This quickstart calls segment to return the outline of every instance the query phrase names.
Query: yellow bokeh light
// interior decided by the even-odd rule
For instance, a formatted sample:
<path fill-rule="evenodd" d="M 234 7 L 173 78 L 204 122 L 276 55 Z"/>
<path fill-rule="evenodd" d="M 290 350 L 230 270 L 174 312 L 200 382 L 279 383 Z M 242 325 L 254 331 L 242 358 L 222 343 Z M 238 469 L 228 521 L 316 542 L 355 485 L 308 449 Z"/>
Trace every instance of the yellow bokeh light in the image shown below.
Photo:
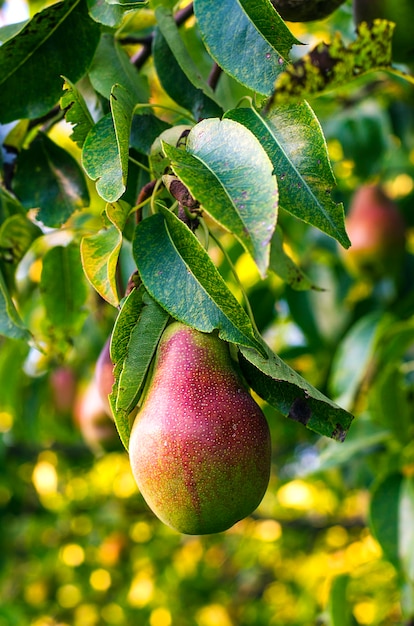
<path fill-rule="evenodd" d="M 45 496 L 54 495 L 57 491 L 58 479 L 55 467 L 48 461 L 38 461 L 34 468 L 32 476 L 32 480 L 36 490 L 41 496 Z"/>
<path fill-rule="evenodd" d="M 129 533 L 132 540 L 137 543 L 145 543 L 151 539 L 152 535 L 152 531 L 151 527 L 148 523 L 143 521 L 139 521 L 134 524 L 131 528 Z"/>
<path fill-rule="evenodd" d="M 76 586 L 72 584 L 67 584 L 60 587 L 57 591 L 57 600 L 61 607 L 66 608 L 72 608 L 76 606 L 81 600 L 81 593 L 80 589 Z"/>
<path fill-rule="evenodd" d="M 85 499 L 88 495 L 89 491 L 89 487 L 87 481 L 80 477 L 73 477 L 66 485 L 65 492 L 67 497 L 71 500 L 81 500 Z"/>
<path fill-rule="evenodd" d="M 326 533 L 325 542 L 326 540 L 327 545 L 333 548 L 339 548 L 343 546 L 347 543 L 348 539 L 348 534 L 347 530 L 343 527 L 338 525 L 335 525 L 328 529 Z"/>
<path fill-rule="evenodd" d="M 74 615 L 74 626 L 95 626 L 100 623 L 100 618 L 97 607 L 92 604 L 80 604 L 76 609 Z"/>
<path fill-rule="evenodd" d="M 357 620 L 359 624 L 366 625 L 372 624 L 374 622 L 376 615 L 376 607 L 375 602 L 368 600 L 357 603 L 354 607 L 353 613 Z"/>
<path fill-rule="evenodd" d="M 25 601 L 29 604 L 34 606 L 42 604 L 47 599 L 48 591 L 47 586 L 44 581 L 36 581 L 26 586 L 24 590 L 24 595 Z"/>
<path fill-rule="evenodd" d="M 405 173 L 397 175 L 395 179 L 388 181 L 384 182 L 384 187 L 386 192 L 391 198 L 395 199 L 402 198 L 408 195 L 413 191 L 414 187 L 414 182 L 411 176 Z"/>
<path fill-rule="evenodd" d="M 116 497 L 123 498 L 128 498 L 137 493 L 137 487 L 135 481 L 131 472 L 128 467 L 128 471 L 124 472 L 118 476 L 115 480 L 113 484 L 113 491 Z"/>
<path fill-rule="evenodd" d="M 134 577 L 128 595 L 128 603 L 132 606 L 138 608 L 144 607 L 152 600 L 154 593 L 154 584 L 152 579 L 147 573 L 140 573 Z"/>
<path fill-rule="evenodd" d="M 204 607 L 197 613 L 196 618 L 196 622 L 198 626 L 233 626 L 233 623 L 228 613 L 224 607 L 220 605 L 216 604 L 212 604 Z"/>
<path fill-rule="evenodd" d="M 186 542 L 174 555 L 174 566 L 177 572 L 182 576 L 188 576 L 194 574 L 194 573 L 199 562 L 203 555 L 203 547 L 199 539 L 194 539 Z"/>
<path fill-rule="evenodd" d="M 150 618 L 149 623 L 150 621 L 150 626 L 171 626 L 172 622 L 171 612 L 167 608 L 159 607 L 151 612 Z"/>
<path fill-rule="evenodd" d="M 106 591 L 111 585 L 112 581 L 110 573 L 106 570 L 102 568 L 93 571 L 90 576 L 90 583 L 93 588 L 98 591 Z"/>
<path fill-rule="evenodd" d="M 76 544 L 68 544 L 63 546 L 60 552 L 60 558 L 62 562 L 71 567 L 75 567 L 80 565 L 84 562 L 85 558 L 84 550 L 80 545 Z"/>
<path fill-rule="evenodd" d="M 315 503 L 313 492 L 310 486 L 301 480 L 294 480 L 279 488 L 277 493 L 278 499 L 281 505 L 288 508 L 293 508 L 301 510 L 307 510 L 313 507 Z"/>
<path fill-rule="evenodd" d="M 30 280 L 35 283 L 39 283 L 41 279 L 42 269 L 43 265 L 42 263 L 42 259 L 38 258 L 39 259 L 34 260 L 32 264 L 30 265 L 29 272 L 28 272 Z"/>
<path fill-rule="evenodd" d="M 282 533 L 282 528 L 279 522 L 270 519 L 268 520 L 263 520 L 256 523 L 253 534 L 254 538 L 258 539 L 265 542 L 272 542 L 276 541 L 281 537 Z"/>
<path fill-rule="evenodd" d="M 124 612 L 121 606 L 115 603 L 111 603 L 106 605 L 102 608 L 101 615 L 105 621 L 111 624 L 123 624 L 125 616 L 124 617 Z"/>
<path fill-rule="evenodd" d="M 11 430 L 11 429 L 13 425 L 14 419 L 12 414 L 6 411 L 2 411 L 1 413 L 0 411 L 0 433 L 5 433 Z"/>

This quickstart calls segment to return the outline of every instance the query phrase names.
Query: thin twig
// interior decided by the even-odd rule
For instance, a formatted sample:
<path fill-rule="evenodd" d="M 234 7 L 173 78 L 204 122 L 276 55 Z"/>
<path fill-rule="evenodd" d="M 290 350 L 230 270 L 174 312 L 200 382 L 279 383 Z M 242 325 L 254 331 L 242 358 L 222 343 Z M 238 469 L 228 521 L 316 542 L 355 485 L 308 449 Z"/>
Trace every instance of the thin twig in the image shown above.
<path fill-rule="evenodd" d="M 208 85 L 213 89 L 213 92 L 216 88 L 219 80 L 223 70 L 222 69 L 217 63 L 214 63 L 207 80 Z"/>

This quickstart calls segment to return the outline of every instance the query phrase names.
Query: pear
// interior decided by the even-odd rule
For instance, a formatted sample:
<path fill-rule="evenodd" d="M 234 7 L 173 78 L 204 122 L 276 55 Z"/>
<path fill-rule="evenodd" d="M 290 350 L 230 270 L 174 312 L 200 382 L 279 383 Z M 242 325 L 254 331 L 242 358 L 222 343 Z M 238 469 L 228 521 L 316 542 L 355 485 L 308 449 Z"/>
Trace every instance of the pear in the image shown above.
<path fill-rule="evenodd" d="M 341 252 L 346 266 L 350 273 L 356 277 L 376 280 L 382 277 L 395 275 L 399 272 L 405 248 L 406 228 L 403 217 L 395 203 L 390 199 L 378 185 L 372 184 L 364 184 L 354 194 L 346 220 L 346 227 L 351 244 L 350 248 Z"/>
<path fill-rule="evenodd" d="M 108 397 L 111 393 L 114 382 L 113 365 L 110 355 L 110 350 L 111 336 L 109 336 L 102 349 L 97 360 L 95 368 L 95 381 L 104 409 L 108 416 L 113 417 Z"/>
<path fill-rule="evenodd" d="M 224 531 L 253 512 L 262 500 L 269 481 L 271 448 L 269 428 L 264 414 L 245 387 L 230 355 L 228 344 L 219 339 L 217 335 L 202 333 L 178 322 L 173 322 L 164 332 L 157 350 L 152 376 L 145 399 L 132 427 L 129 448 L 132 472 L 142 495 L 153 512 L 166 524 L 184 534 L 209 534 Z"/>

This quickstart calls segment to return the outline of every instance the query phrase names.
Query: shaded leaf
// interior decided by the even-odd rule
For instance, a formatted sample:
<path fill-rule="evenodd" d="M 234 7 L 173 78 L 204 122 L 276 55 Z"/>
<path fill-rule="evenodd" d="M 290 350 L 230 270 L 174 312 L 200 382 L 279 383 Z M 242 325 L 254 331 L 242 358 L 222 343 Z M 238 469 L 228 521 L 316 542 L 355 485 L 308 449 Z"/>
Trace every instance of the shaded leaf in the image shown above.
<path fill-rule="evenodd" d="M 332 582 L 329 598 L 329 602 L 328 606 L 330 621 L 330 626 L 353 626 L 351 604 L 349 601 L 347 591 L 351 578 L 349 574 L 342 574 L 335 577 Z"/>
<path fill-rule="evenodd" d="M 114 307 L 119 306 L 119 298 L 116 271 L 122 244 L 122 232 L 129 214 L 130 209 L 129 204 L 121 202 L 106 205 L 106 214 L 112 225 L 95 234 L 83 238 L 81 242 L 81 254 L 83 269 L 88 280 L 101 297 Z"/>
<path fill-rule="evenodd" d="M 403 480 L 403 476 L 397 472 L 389 475 L 377 485 L 371 492 L 371 496 L 369 516 L 370 526 L 374 536 L 380 544 L 386 558 L 398 568 L 399 562 L 400 503 Z M 408 521 L 414 526 L 414 518 Z"/>
<path fill-rule="evenodd" d="M 240 363 L 242 371 L 248 383 L 254 391 L 282 414 L 292 420 L 299 422 L 320 435 L 330 437 L 339 441 L 344 440 L 352 421 L 353 416 L 333 402 L 316 389 L 285 363 L 264 344 L 263 345 L 267 354 L 267 358 L 244 346 L 240 348 L 241 352 Z"/>
<path fill-rule="evenodd" d="M 283 248 L 283 239 L 281 229 L 277 227 L 272 237 L 270 255 L 269 269 L 275 273 L 294 289 L 298 290 L 319 289 L 312 282 L 288 255 Z"/>
<path fill-rule="evenodd" d="M 76 244 L 70 244 L 66 246 L 56 246 L 48 250 L 43 259 L 40 288 L 47 315 L 47 320 L 55 332 L 70 337 L 79 332 L 87 314 L 85 306 L 87 291 L 81 264 L 79 248 Z"/>
<path fill-rule="evenodd" d="M 6 336 L 12 339 L 16 339 L 28 341 L 31 337 L 31 334 L 25 326 L 18 313 L 7 287 L 0 268 L 0 335 Z"/>
<path fill-rule="evenodd" d="M 113 87 L 110 98 L 110 102 L 114 124 L 115 133 L 122 172 L 122 176 L 125 186 L 128 172 L 129 144 L 132 121 L 135 103 L 134 98 L 122 85 L 116 84 Z"/>
<path fill-rule="evenodd" d="M 212 0 L 194 0 L 195 12 L 203 40 L 213 59 L 231 76 L 247 87 L 263 95 L 270 95 L 273 91 L 276 78 L 287 66 L 287 58 L 292 45 L 298 42 L 268 0 L 223 0 L 219 2 Z"/>
<path fill-rule="evenodd" d="M 376 19 L 370 28 L 365 21 L 358 25 L 357 32 L 357 39 L 346 46 L 339 33 L 334 36 L 332 42 L 328 44 L 321 42 L 309 53 L 285 68 L 283 73 L 277 77 L 272 98 L 275 104 L 279 104 L 320 94 L 343 85 L 368 72 L 383 68 L 390 68 L 392 61 L 392 38 L 395 25 L 385 20 Z"/>
<path fill-rule="evenodd" d="M 144 220 L 137 226 L 133 242 L 133 251 L 141 278 L 147 290 L 158 303 L 176 319 L 203 332 L 210 332 L 218 328 L 220 337 L 225 340 L 261 349 L 247 314 L 234 297 L 206 252 L 191 231 L 172 213 L 167 210 Z"/>
<path fill-rule="evenodd" d="M 74 211 L 81 209 L 89 204 L 89 195 L 84 175 L 76 160 L 65 150 L 52 141 L 47 135 L 40 132 L 31 143 L 28 149 L 24 150 L 19 154 L 16 173 L 13 181 L 14 191 L 25 209 L 38 208 L 37 219 L 47 226 L 58 227 L 65 223 Z"/>
<path fill-rule="evenodd" d="M 138 403 L 143 390 L 149 368 L 161 335 L 169 319 L 168 313 L 157 304 L 142 287 L 134 289 L 126 299 L 117 318 L 111 338 L 111 359 L 114 364 L 115 385 L 109 399 L 119 434 L 127 451 L 131 426 L 131 415 Z"/>
<path fill-rule="evenodd" d="M 154 61 L 159 79 L 163 87 L 170 97 L 181 106 L 192 112 L 196 119 L 221 115 L 223 111 L 213 91 L 203 79 L 197 67 L 189 54 L 181 37 L 171 10 L 164 6 L 158 6 L 155 11 L 158 29 L 156 29 L 152 49 Z"/>
<path fill-rule="evenodd" d="M 108 0 L 87 0 L 88 8 L 90 16 L 96 21 L 107 26 L 114 28 L 119 27 L 121 24 L 126 10 L 116 2 L 112 7 Z"/>
<path fill-rule="evenodd" d="M 277 184 L 272 165 L 264 150 L 253 134 L 242 125 L 228 119 L 220 120 L 215 118 L 202 121 L 191 129 L 187 139 L 186 152 L 164 144 L 165 154 L 171 158 L 173 169 L 203 207 L 216 221 L 235 235 L 254 259 L 262 276 L 265 276 L 269 261 L 270 243 L 277 219 L 278 199 Z"/>
<path fill-rule="evenodd" d="M 70 137 L 81 148 L 88 133 L 93 126 L 94 122 L 83 97 L 77 88 L 65 77 L 63 88 L 65 91 L 60 100 L 60 105 L 62 109 L 66 109 L 65 114 L 66 121 L 73 125 L 73 131 Z"/>
<path fill-rule="evenodd" d="M 4 123 L 23 118 L 35 118 L 48 112 L 58 101 L 61 94 L 61 76 L 65 75 L 74 83 L 84 75 L 91 61 L 99 40 L 100 32 L 99 26 L 89 17 L 85 0 L 66 0 L 57 3 L 36 14 L 24 28 L 0 47 L 0 122 Z M 76 54 L 68 53 L 76 48 Z"/>
<path fill-rule="evenodd" d="M 336 184 L 331 167 L 325 140 L 320 124 L 308 103 L 301 102 L 295 104 L 270 108 L 265 118 L 252 108 L 241 108 L 229 111 L 224 115 L 246 126 L 257 137 L 272 162 L 278 182 L 280 206 L 300 219 L 318 228 L 337 240 L 345 247 L 349 247 L 350 243 L 345 230 L 343 205 L 334 203 L 330 193 Z"/>
<path fill-rule="evenodd" d="M 34 240 L 43 234 L 40 228 L 33 223 L 24 215 L 17 213 L 7 218 L 0 227 L 0 261 L 4 261 L 4 277 L 9 287 L 14 285 L 14 275 L 18 264 L 29 249 Z"/>
<path fill-rule="evenodd" d="M 146 80 L 136 69 L 131 62 L 128 55 L 119 43 L 115 40 L 114 35 L 106 32 L 102 34 L 98 47 L 89 71 L 89 78 L 95 90 L 109 100 L 114 84 L 122 85 L 131 95 L 136 102 L 144 102 L 148 101 L 149 95 L 148 86 Z"/>

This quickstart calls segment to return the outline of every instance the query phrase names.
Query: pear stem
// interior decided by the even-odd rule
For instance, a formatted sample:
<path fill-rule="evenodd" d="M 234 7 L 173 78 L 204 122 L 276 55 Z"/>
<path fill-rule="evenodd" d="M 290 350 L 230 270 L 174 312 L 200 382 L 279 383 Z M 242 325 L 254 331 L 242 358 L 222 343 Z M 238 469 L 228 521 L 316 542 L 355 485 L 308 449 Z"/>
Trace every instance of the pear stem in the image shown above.
<path fill-rule="evenodd" d="M 221 243 L 214 235 L 210 230 L 210 236 L 219 248 L 225 257 L 228 263 L 236 281 L 239 288 L 240 288 L 247 312 L 254 330 L 260 337 L 260 333 L 258 329 L 255 321 L 253 312 L 248 298 L 247 293 L 239 277 L 234 265 L 229 256 L 227 252 Z"/>

